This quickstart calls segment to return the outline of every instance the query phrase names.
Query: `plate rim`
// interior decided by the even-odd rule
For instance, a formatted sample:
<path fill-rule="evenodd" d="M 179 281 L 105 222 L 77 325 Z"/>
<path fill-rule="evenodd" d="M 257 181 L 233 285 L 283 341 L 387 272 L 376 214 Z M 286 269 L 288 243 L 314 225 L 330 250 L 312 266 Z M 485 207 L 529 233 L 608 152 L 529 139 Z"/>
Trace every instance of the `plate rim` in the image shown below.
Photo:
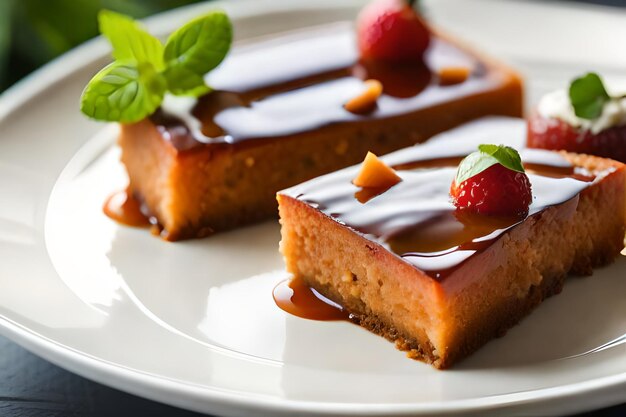
<path fill-rule="evenodd" d="M 206 405 L 216 406 L 224 414 L 241 415 L 227 411 L 258 411 L 261 406 L 264 412 L 287 414 L 297 412 L 303 415 L 324 415 L 330 413 L 342 415 L 404 415 L 455 415 L 459 413 L 487 415 L 497 414 L 503 410 L 513 407 L 527 407 L 524 411 L 540 410 L 550 407 L 554 401 L 562 401 L 575 398 L 579 403 L 581 395 L 590 396 L 610 389 L 616 393 L 614 401 L 604 403 L 608 406 L 619 403 L 622 388 L 626 388 L 626 373 L 596 378 L 582 382 L 554 387 L 477 398 L 421 403 L 341 403 L 301 401 L 265 396 L 254 396 L 217 389 L 155 375 L 108 361 L 71 348 L 37 333 L 5 317 L 0 316 L 0 333 L 35 354 L 63 368 L 99 383 L 159 402 L 199 412 L 207 412 Z M 597 405 L 591 401 L 587 409 L 592 409 Z M 163 394 L 169 395 L 168 401 L 163 401 Z M 575 406 L 576 411 L 585 411 Z"/>
<path fill-rule="evenodd" d="M 498 413 L 505 408 L 516 407 L 528 411 L 554 408 L 554 402 L 577 398 L 569 404 L 576 404 L 575 411 L 581 411 L 581 403 L 590 410 L 598 406 L 598 401 L 583 402 L 581 396 L 588 398 L 597 395 L 608 400 L 601 403 L 607 406 L 623 401 L 619 394 L 626 388 L 626 372 L 560 386 L 475 398 L 417 403 L 345 403 L 301 401 L 263 395 L 255 396 L 215 388 L 155 375 L 89 355 L 50 339 L 0 314 L 0 333 L 37 355 L 63 368 L 97 382 L 156 401 L 200 412 L 210 411 L 230 415 L 252 410 L 283 414 L 297 412 L 309 415 L 320 415 L 329 413 L 345 415 L 361 414 L 366 415 L 378 415 L 383 414 L 406 415 L 410 414 L 447 415 L 459 413 Z M 55 82 L 67 78 L 108 55 L 108 46 L 101 36 L 84 43 L 28 75 L 0 95 L 0 124 L 39 95 Z M 314 3 L 298 0 L 281 5 L 271 0 L 242 0 L 235 2 L 218 1 L 187 6 L 155 15 L 144 21 L 151 30 L 172 26 L 171 22 L 208 8 L 225 7 L 234 12 L 235 18 L 242 18 L 287 11 L 331 9 L 343 9 L 361 4 L 362 0 L 343 1 L 341 6 L 330 0 L 319 0 Z M 560 404 L 560 412 L 568 409 Z"/>

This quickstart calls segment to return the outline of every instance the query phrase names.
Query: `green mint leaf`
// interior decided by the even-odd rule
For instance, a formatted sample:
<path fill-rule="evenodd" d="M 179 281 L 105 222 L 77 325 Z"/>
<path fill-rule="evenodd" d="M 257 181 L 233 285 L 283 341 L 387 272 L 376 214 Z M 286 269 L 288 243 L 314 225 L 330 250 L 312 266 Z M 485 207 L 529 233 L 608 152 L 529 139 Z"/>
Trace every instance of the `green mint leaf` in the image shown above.
<path fill-rule="evenodd" d="M 162 43 L 156 38 L 150 34 L 137 22 L 127 16 L 107 10 L 101 10 L 98 15 L 100 32 L 108 39 L 112 46 L 113 50 L 113 56 L 116 61 L 142 63 L 150 63 L 159 71 L 164 69 L 163 53 L 164 49 Z"/>
<path fill-rule="evenodd" d="M 227 15 L 219 11 L 212 12 L 191 21 L 172 34 L 164 48 L 159 40 L 151 35 L 138 23 L 124 15 L 105 10 L 98 15 L 100 29 L 113 46 L 113 56 L 116 62 L 103 69 L 92 79 L 85 89 L 81 98 L 81 110 L 88 116 L 97 120 L 127 123 L 135 122 L 153 113 L 161 103 L 167 89 L 173 94 L 198 96 L 208 93 L 211 89 L 204 83 L 204 75 L 218 65 L 224 58 L 230 48 L 232 40 L 232 26 Z"/>
<path fill-rule="evenodd" d="M 163 74 L 168 83 L 169 91 L 175 95 L 184 95 L 198 97 L 207 93 L 212 90 L 205 84 L 204 77 L 193 72 L 184 67 L 179 66 L 167 67 Z"/>
<path fill-rule="evenodd" d="M 146 63 L 141 64 L 127 63 L 113 63 L 106 67 L 93 77 L 83 92 L 81 99 L 81 111 L 91 118 L 103 121 L 116 121 L 124 123 L 136 122 L 153 113 L 161 103 L 166 89 L 166 83 L 163 76 L 150 64 Z"/>
<path fill-rule="evenodd" d="M 492 166 L 498 163 L 509 169 L 519 172 L 525 172 L 519 154 L 515 149 L 502 145 L 479 145 L 479 150 L 472 153 L 462 160 L 458 168 L 455 180 L 457 185 L 480 173 Z"/>
<path fill-rule="evenodd" d="M 188 94 L 190 89 L 196 91 L 201 86 L 198 80 L 222 62 L 229 50 L 232 40 L 232 25 L 227 15 L 220 11 L 213 11 L 186 24 L 171 35 L 165 45 L 164 57 L 167 68 L 164 74 L 167 80 L 169 90 L 176 94 Z M 196 75 L 192 81 L 187 79 L 191 74 Z"/>
<path fill-rule="evenodd" d="M 525 172 L 519 153 L 514 148 L 502 145 L 482 144 L 477 148 L 482 152 L 495 158 L 498 163 L 511 170 L 523 173 Z"/>
<path fill-rule="evenodd" d="M 570 100 L 575 112 L 576 116 L 585 119 L 594 119 L 600 116 L 603 110 L 604 104 L 610 100 L 610 97 L 606 90 L 600 77 L 595 73 L 589 73 L 572 81 L 569 90 L 569 94 Z"/>
<path fill-rule="evenodd" d="M 456 184 L 460 184 L 490 167 L 498 163 L 495 158 L 479 151 L 477 151 L 470 154 L 461 161 L 458 168 L 455 180 Z"/>

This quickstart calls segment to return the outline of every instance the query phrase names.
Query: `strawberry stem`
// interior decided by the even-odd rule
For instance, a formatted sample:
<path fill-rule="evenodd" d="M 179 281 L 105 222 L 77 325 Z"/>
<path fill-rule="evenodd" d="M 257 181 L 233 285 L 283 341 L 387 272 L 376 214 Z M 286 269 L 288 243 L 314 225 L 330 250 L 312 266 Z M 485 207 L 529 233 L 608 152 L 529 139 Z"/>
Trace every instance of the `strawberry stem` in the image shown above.
<path fill-rule="evenodd" d="M 416 4 L 417 4 L 417 0 L 409 0 L 407 1 L 410 8 L 414 9 Z"/>

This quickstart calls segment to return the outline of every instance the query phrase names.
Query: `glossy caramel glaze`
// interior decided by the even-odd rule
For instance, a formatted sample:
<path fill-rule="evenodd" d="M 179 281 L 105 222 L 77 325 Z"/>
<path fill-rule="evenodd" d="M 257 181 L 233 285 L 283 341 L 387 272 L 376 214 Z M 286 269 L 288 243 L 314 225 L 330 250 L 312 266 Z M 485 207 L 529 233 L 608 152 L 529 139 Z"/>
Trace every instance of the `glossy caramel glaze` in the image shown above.
<path fill-rule="evenodd" d="M 151 225 L 150 218 L 143 213 L 141 203 L 130 194 L 127 189 L 113 193 L 108 197 L 103 206 L 103 213 L 116 222 L 126 225 L 137 227 L 147 227 Z"/>
<path fill-rule="evenodd" d="M 273 296 L 277 306 L 286 312 L 296 316 L 308 319 L 324 321 L 345 320 L 349 320 L 349 314 L 339 306 L 322 296 L 313 289 L 308 286 L 299 278 L 281 281 L 274 289 Z"/>
<path fill-rule="evenodd" d="M 284 137 L 324 128 L 341 123 L 362 123 L 366 129 L 368 123 L 404 115 L 440 104 L 487 92 L 502 85 L 504 76 L 500 71 L 493 70 L 462 49 L 440 38 L 434 38 L 421 64 L 392 65 L 363 63 L 358 60 L 352 24 L 339 24 L 310 30 L 237 48 L 218 69 L 209 74 L 207 81 L 215 91 L 201 98 L 191 111 L 201 123 L 202 134 L 192 134 L 193 129 L 165 109 L 158 110 L 152 117 L 165 139 L 170 141 L 179 151 L 193 149 L 208 143 L 216 145 L 235 144 L 255 139 Z M 383 85 L 383 93 L 373 111 L 366 114 L 354 114 L 344 109 L 345 103 L 362 93 L 366 79 L 378 79 Z M 440 69 L 451 66 L 469 68 L 471 73 L 466 81 L 455 85 L 441 86 L 436 75 Z"/>
<path fill-rule="evenodd" d="M 445 142 L 434 139 L 427 143 L 393 153 L 382 159 L 396 169 L 403 181 L 385 190 L 379 190 L 367 198 L 363 198 L 363 190 L 353 185 L 351 181 L 359 167 L 354 167 L 321 177 L 282 192 L 321 211 L 338 222 L 351 228 L 396 254 L 437 280 L 442 280 L 470 257 L 488 247 L 505 232 L 524 220 L 519 218 L 506 218 L 458 213 L 450 200 L 449 191 L 460 158 L 476 149 L 477 143 L 493 143 L 493 138 L 507 139 L 497 134 L 499 128 L 511 134 L 511 127 L 518 128 L 522 120 L 494 118 L 473 123 L 467 127 L 443 135 Z M 533 192 L 533 199 L 528 216 L 538 216 L 546 208 L 564 203 L 575 198 L 594 181 L 594 176 L 574 167 L 560 154 L 548 151 L 521 149 L 521 156 L 526 165 Z M 522 129 L 516 144 L 523 142 Z"/>

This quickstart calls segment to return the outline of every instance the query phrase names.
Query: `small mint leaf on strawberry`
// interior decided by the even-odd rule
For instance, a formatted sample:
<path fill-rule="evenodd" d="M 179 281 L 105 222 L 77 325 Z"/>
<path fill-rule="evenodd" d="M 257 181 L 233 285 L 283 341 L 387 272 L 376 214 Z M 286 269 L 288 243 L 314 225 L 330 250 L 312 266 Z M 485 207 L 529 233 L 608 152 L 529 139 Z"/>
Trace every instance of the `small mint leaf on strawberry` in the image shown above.
<path fill-rule="evenodd" d="M 479 146 L 479 150 L 468 155 L 461 163 L 458 168 L 455 182 L 459 184 L 485 170 L 495 164 L 502 164 L 505 168 L 521 173 L 525 172 L 518 152 L 513 148 L 502 145 L 483 144 Z"/>
<path fill-rule="evenodd" d="M 482 144 L 478 146 L 479 151 L 492 156 L 503 166 L 511 170 L 519 172 L 525 172 L 519 153 L 514 148 L 502 145 Z"/>
<path fill-rule="evenodd" d="M 459 165 L 456 178 L 452 181 L 450 192 L 453 204 L 459 209 L 484 215 L 509 216 L 525 216 L 528 212 L 532 199 L 532 193 L 530 181 L 524 170 L 518 153 L 512 148 L 500 145 L 480 145 L 479 150 L 467 156 Z"/>
<path fill-rule="evenodd" d="M 605 87 L 599 75 L 595 73 L 587 73 L 587 74 L 572 81 L 569 88 L 569 97 L 575 113 L 577 117 L 590 120 L 598 118 L 602 114 L 604 106 L 611 98 L 607 92 Z"/>

